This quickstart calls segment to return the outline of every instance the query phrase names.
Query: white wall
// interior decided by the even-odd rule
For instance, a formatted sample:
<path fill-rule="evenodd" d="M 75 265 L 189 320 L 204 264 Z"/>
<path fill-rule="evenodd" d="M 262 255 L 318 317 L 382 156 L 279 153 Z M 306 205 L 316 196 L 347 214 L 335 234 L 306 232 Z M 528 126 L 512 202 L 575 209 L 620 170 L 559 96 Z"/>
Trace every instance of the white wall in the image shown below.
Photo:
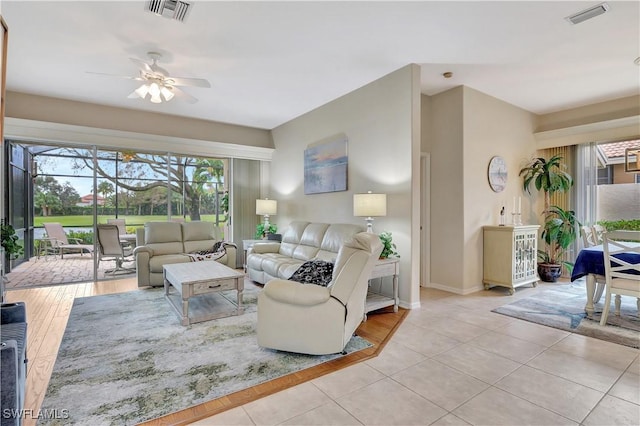
<path fill-rule="evenodd" d="M 271 219 L 283 230 L 292 220 L 304 220 L 329 223 L 349 223 L 364 224 L 362 218 L 353 217 L 352 194 L 370 191 L 388 193 L 388 211 L 386 217 L 376 218 L 373 232 L 390 231 L 401 255 L 400 290 L 401 305 L 413 308 L 419 304 L 419 172 L 420 143 L 419 139 L 420 113 L 419 66 L 409 65 L 274 129 L 272 133 L 275 147 L 271 165 L 271 198 L 278 200 L 278 215 Z M 304 195 L 303 154 L 307 145 L 338 134 L 345 134 L 348 139 L 348 191 L 308 195 Z"/>
<path fill-rule="evenodd" d="M 467 294 L 482 289 L 482 226 L 498 224 L 499 211 L 503 205 L 510 214 L 513 195 L 522 197 L 523 223 L 538 223 L 537 213 L 531 204 L 535 202 L 524 195 L 518 171 L 536 151 L 533 134 L 535 119 L 533 114 L 467 87 L 461 86 L 433 96 L 422 104 L 430 105 L 432 111 L 422 116 L 427 122 L 428 135 L 423 138 L 423 150 L 431 153 L 431 281 L 429 286 L 461 294 Z M 496 155 L 503 156 L 508 168 L 507 188 L 501 193 L 494 193 L 488 184 L 487 171 L 490 159 Z"/>
<path fill-rule="evenodd" d="M 624 184 L 597 185 L 597 207 L 596 220 L 619 220 L 640 219 L 640 184 L 628 183 Z"/>

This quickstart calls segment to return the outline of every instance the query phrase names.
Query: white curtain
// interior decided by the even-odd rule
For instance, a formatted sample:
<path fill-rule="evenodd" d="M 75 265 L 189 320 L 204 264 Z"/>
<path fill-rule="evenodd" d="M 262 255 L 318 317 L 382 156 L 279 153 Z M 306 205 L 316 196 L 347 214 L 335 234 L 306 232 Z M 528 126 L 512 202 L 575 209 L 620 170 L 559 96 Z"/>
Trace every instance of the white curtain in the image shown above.
<path fill-rule="evenodd" d="M 576 162 L 574 188 L 574 194 L 576 194 L 576 213 L 582 225 L 590 226 L 596 223 L 597 201 L 597 146 L 595 142 L 578 145 L 576 152 Z M 578 248 L 583 247 L 582 238 L 577 238 Z"/>

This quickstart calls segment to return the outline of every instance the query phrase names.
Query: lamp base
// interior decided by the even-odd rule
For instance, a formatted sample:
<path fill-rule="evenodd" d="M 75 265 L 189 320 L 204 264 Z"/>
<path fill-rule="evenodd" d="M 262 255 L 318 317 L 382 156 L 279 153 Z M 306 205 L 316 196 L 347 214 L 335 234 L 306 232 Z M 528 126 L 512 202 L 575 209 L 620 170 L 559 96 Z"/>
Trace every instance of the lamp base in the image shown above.
<path fill-rule="evenodd" d="M 372 233 L 373 233 L 373 227 L 372 229 L 373 220 L 375 220 L 371 217 L 367 217 L 365 220 L 367 223 L 367 231 L 365 232 Z"/>

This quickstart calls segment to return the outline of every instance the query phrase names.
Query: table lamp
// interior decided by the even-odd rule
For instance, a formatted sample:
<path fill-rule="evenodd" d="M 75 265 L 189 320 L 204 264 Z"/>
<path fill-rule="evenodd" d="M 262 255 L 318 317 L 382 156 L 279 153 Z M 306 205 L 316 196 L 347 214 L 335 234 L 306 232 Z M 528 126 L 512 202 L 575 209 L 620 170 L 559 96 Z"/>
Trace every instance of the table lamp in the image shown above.
<path fill-rule="evenodd" d="M 269 216 L 277 214 L 277 200 L 261 199 L 257 199 L 256 202 L 256 215 L 262 215 L 264 219 L 264 228 L 266 234 L 269 229 Z"/>
<path fill-rule="evenodd" d="M 387 209 L 386 194 L 375 194 L 370 191 L 366 193 L 358 194 L 354 194 L 353 201 L 353 215 L 359 217 L 365 217 L 365 221 L 367 222 L 367 232 L 373 233 L 372 227 L 373 217 L 387 216 Z"/>

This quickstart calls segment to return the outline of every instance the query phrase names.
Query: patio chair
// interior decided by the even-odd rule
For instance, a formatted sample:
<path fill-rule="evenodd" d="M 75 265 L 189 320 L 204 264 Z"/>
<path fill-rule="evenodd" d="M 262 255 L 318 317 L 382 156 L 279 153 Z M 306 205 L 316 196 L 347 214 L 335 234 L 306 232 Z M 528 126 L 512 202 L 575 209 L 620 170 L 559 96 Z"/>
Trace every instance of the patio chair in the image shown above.
<path fill-rule="evenodd" d="M 118 228 L 119 234 L 121 241 L 126 242 L 131 245 L 135 246 L 136 240 L 136 234 L 127 234 L 126 227 L 126 223 L 125 219 L 107 219 L 107 224 L 116 225 Z"/>
<path fill-rule="evenodd" d="M 640 312 L 640 263 L 636 263 L 640 258 L 640 231 L 611 231 L 603 234 L 604 243 L 603 245 L 606 285 L 606 293 L 605 302 L 601 318 L 600 325 L 603 326 L 606 324 L 611 302 L 611 295 L 615 293 L 615 311 L 616 315 L 620 315 L 621 295 L 632 296 L 637 298 L 637 307 Z"/>
<path fill-rule="evenodd" d="M 120 271 L 125 272 L 134 272 L 135 268 L 126 268 L 122 266 L 125 261 L 133 261 L 133 250 L 131 246 L 126 243 L 121 241 L 117 225 L 111 225 L 97 225 L 97 239 L 99 251 L 98 264 L 103 260 L 115 260 L 116 264 L 115 268 L 105 271 L 105 274 L 115 274 Z"/>
<path fill-rule="evenodd" d="M 81 244 L 81 240 L 76 238 L 68 238 L 61 224 L 52 222 L 53 223 L 43 223 L 48 238 L 50 239 L 52 246 L 57 254 L 59 253 L 62 259 L 65 252 L 78 252 L 82 255 L 85 253 L 93 253 L 94 248 L 93 245 Z"/>

